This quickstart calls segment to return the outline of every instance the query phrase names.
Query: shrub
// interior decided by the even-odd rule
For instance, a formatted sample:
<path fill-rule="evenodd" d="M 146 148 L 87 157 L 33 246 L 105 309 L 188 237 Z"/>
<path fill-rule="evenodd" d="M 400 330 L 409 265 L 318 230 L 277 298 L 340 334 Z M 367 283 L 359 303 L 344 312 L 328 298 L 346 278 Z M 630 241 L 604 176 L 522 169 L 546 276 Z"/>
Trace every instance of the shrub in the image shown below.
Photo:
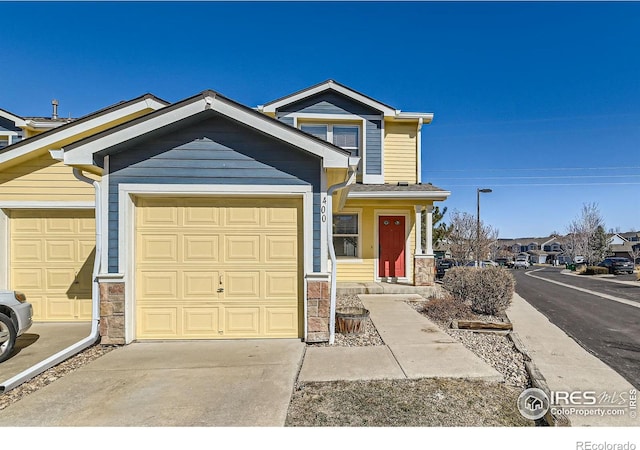
<path fill-rule="evenodd" d="M 609 274 L 609 270 L 607 267 L 593 266 L 588 266 L 585 271 L 584 274 L 588 275 L 592 275 Z"/>
<path fill-rule="evenodd" d="M 510 303 L 514 292 L 515 281 L 511 273 L 505 269 L 498 267 L 488 267 L 481 269 L 470 267 L 456 267 L 448 270 L 443 279 L 443 287 L 459 302 L 469 302 L 473 311 L 477 313 L 494 315 L 503 314 Z"/>
<path fill-rule="evenodd" d="M 465 319 L 473 319 L 473 314 L 470 308 L 466 303 L 460 302 L 455 299 L 450 295 L 444 295 L 446 296 L 435 298 L 431 298 L 429 302 L 423 307 L 422 312 L 432 319 L 446 325 L 452 320 Z"/>

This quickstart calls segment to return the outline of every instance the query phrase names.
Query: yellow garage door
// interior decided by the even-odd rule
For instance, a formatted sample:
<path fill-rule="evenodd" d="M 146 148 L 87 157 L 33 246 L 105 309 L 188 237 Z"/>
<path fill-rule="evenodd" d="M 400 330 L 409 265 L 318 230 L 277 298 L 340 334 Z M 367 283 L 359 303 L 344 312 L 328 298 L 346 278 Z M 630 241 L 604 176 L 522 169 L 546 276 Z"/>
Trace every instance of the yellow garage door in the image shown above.
<path fill-rule="evenodd" d="M 139 198 L 136 202 L 136 339 L 219 339 L 242 338 L 282 338 L 301 337 L 302 299 L 300 282 L 301 216 L 301 201 L 292 199 L 247 199 L 177 198 L 173 199 Z"/>
<path fill-rule="evenodd" d="M 83 321 L 91 319 L 91 280 L 95 251 L 95 223 L 93 210 L 13 210 L 10 214 L 10 279 L 12 288 L 24 292 L 34 309 L 34 321 Z"/>

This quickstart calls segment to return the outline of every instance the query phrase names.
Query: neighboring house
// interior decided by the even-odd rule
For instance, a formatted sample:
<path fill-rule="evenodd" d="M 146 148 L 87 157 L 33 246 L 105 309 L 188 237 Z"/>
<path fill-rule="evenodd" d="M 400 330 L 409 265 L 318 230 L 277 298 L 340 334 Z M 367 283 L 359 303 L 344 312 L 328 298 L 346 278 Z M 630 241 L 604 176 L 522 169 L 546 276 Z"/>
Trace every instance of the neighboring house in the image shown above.
<path fill-rule="evenodd" d="M 634 260 L 640 256 L 640 232 L 628 232 L 626 233 L 615 233 L 610 237 L 608 254 L 612 256 L 628 258 Z"/>
<path fill-rule="evenodd" d="M 508 252 L 514 257 L 519 254 L 524 253 L 528 254 L 532 263 L 553 263 L 554 260 L 559 260 L 564 254 L 564 249 L 561 236 L 548 236 L 550 237 L 535 238 L 499 239 L 501 254 Z"/>
<path fill-rule="evenodd" d="M 91 277 L 95 244 L 94 191 L 91 187 L 77 180 L 71 168 L 52 158 L 50 153 L 72 142 L 166 105 L 167 103 L 149 95 L 120 103 L 73 121 L 55 119 L 24 119 L 12 116 L 15 125 L 8 145 L 0 150 L 0 268 L 0 288 L 15 289 L 25 292 L 34 309 L 34 321 L 82 321 L 91 319 Z M 7 114 L 0 110 L 0 120 L 7 119 Z"/>
<path fill-rule="evenodd" d="M 20 141 L 70 122 L 75 119 L 62 119 L 58 117 L 57 110 L 58 104 L 56 100 L 52 101 L 53 108 L 52 117 L 22 117 L 2 109 L 0 109 L 0 149 L 16 143 Z"/>
<path fill-rule="evenodd" d="M 100 262 L 101 330 L 103 343 L 128 343 L 134 340 L 163 339 L 303 338 L 309 341 L 327 341 L 331 330 L 329 294 L 332 251 L 337 255 L 337 280 L 397 280 L 419 284 L 433 283 L 435 275 L 433 249 L 420 247 L 421 213 L 426 207 L 426 242 L 431 243 L 431 209 L 434 201 L 444 201 L 450 193 L 420 181 L 420 128 L 431 121 L 432 113 L 404 113 L 330 80 L 270 103 L 256 111 L 209 90 L 65 146 L 55 155 L 66 165 L 101 176 L 101 198 L 95 209 L 103 229 L 97 250 Z"/>

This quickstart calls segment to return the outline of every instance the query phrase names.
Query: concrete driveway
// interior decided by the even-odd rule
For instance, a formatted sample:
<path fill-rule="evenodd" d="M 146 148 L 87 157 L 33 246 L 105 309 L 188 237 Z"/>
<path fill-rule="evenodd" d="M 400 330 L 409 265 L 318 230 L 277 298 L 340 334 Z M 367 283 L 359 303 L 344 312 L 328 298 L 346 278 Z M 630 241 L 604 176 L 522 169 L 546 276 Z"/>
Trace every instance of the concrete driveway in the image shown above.
<path fill-rule="evenodd" d="M 0 383 L 12 377 L 88 336 L 91 328 L 91 322 L 72 323 L 68 322 L 52 323 L 42 323 L 35 322 L 29 330 L 17 339 L 15 347 L 10 358 L 0 364 Z"/>
<path fill-rule="evenodd" d="M 135 343 L 115 350 L 23 399 L 0 412 L 0 425 L 5 426 L 283 426 L 293 387 L 304 353 L 304 344 L 298 340 L 248 340 L 244 341 L 195 341 Z"/>

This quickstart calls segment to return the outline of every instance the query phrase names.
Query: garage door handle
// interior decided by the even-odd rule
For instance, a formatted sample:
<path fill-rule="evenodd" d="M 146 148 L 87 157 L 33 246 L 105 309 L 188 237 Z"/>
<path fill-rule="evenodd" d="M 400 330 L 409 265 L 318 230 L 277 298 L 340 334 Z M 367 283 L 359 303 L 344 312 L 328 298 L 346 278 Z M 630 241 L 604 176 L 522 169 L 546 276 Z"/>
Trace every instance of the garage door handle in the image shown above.
<path fill-rule="evenodd" d="M 224 292 L 224 288 L 219 288 L 218 287 L 217 292 L 220 293 Z"/>

